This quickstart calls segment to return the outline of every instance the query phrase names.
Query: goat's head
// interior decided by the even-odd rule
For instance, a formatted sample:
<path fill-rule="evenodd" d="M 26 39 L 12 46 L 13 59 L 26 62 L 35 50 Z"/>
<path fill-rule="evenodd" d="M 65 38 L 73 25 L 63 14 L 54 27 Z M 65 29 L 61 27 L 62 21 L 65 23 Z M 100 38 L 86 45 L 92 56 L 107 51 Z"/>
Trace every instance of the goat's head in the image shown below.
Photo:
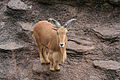
<path fill-rule="evenodd" d="M 56 25 L 56 27 L 52 29 L 56 31 L 58 38 L 58 43 L 61 48 L 65 48 L 64 47 L 66 43 L 67 37 L 68 28 L 67 28 L 71 23 L 72 22 L 76 20 L 77 19 L 72 19 L 68 21 L 62 26 L 61 25 L 58 21 L 52 18 L 47 19 L 52 22 L 52 23 Z"/>

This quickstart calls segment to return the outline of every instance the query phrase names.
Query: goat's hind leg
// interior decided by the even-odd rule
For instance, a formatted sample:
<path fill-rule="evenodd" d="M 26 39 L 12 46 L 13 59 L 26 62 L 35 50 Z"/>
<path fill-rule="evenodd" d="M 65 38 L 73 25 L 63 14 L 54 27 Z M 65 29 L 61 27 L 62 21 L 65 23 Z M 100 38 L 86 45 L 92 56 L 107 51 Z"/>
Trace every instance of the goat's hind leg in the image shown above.
<path fill-rule="evenodd" d="M 36 44 L 38 48 L 40 59 L 41 64 L 45 63 L 43 56 L 42 50 L 42 46 L 39 41 L 38 35 L 33 35 L 35 34 L 32 35 L 36 42 Z"/>
<path fill-rule="evenodd" d="M 42 49 L 42 47 L 43 46 L 39 47 L 39 51 L 40 59 L 41 64 L 44 64 L 45 62 Z"/>
<path fill-rule="evenodd" d="M 47 55 L 46 50 L 45 46 L 44 48 L 43 46 L 43 53 L 44 59 L 47 64 L 51 63 L 50 62 Z"/>
<path fill-rule="evenodd" d="M 54 68 L 54 61 L 53 56 L 53 52 L 49 50 L 48 57 L 48 58 L 50 61 L 50 70 L 52 71 L 56 70 Z"/>

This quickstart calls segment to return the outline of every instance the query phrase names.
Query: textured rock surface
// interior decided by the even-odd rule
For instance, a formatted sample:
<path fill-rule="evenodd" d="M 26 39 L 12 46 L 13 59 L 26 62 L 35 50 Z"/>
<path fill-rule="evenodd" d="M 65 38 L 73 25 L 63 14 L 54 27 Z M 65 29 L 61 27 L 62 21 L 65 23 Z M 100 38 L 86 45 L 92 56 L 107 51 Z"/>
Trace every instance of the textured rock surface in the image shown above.
<path fill-rule="evenodd" d="M 106 70 L 102 68 L 100 69 L 96 67 L 93 67 L 93 62 L 94 60 L 103 61 L 110 60 L 117 61 L 119 64 L 120 60 L 120 43 L 119 38 L 116 38 L 117 40 L 111 43 L 105 42 L 107 41 L 102 42 L 103 38 L 109 38 L 109 40 L 113 40 L 114 37 L 118 37 L 116 33 L 119 29 L 120 21 L 119 10 L 120 12 L 119 7 L 115 7 L 115 11 L 113 10 L 113 6 L 111 6 L 111 4 L 105 2 L 110 0 L 74 0 L 70 1 L 68 0 L 64 0 L 60 4 L 58 0 L 21 0 L 20 3 L 22 2 L 22 5 L 30 5 L 32 6 L 28 11 L 27 8 L 22 6 L 20 8 L 20 4 L 16 4 L 17 0 L 1 0 L 0 3 L 0 80 L 120 80 L 120 74 L 119 70 L 116 70 L 118 66 L 113 67 L 113 65 L 112 66 L 108 66 L 107 69 L 111 69 L 110 67 L 115 70 Z M 32 37 L 32 26 L 31 28 L 32 23 L 35 23 L 41 20 L 46 20 L 50 17 L 54 18 L 57 20 L 62 24 L 63 24 L 68 20 L 72 18 L 76 18 L 77 20 L 76 22 L 68 27 L 69 31 L 68 32 L 68 38 L 69 44 L 67 49 L 67 53 L 69 53 L 65 62 L 60 64 L 61 70 L 58 72 L 53 72 L 49 71 L 49 65 L 43 64 L 45 65 L 40 65 L 38 50 Z M 8 5 L 11 1 L 16 2 L 15 6 L 10 8 Z M 97 29 L 91 33 L 91 29 Z M 103 63 L 99 65 L 104 67 Z M 85 1 L 88 3 L 83 4 L 84 2 Z M 97 30 L 98 27 L 102 28 Z M 110 63 L 110 65 L 115 63 L 117 63 L 115 62 L 114 63 Z M 102 38 L 98 38 L 99 35 Z M 78 54 L 78 53 L 82 53 L 83 54 Z M 107 28 L 103 29 L 105 27 Z M 105 6 L 107 5 L 108 7 Z M 97 34 L 99 33 L 100 35 Z"/>
<path fill-rule="evenodd" d="M 38 1 L 43 3 L 54 4 L 56 3 L 57 5 L 57 3 L 60 4 L 60 3 L 70 5 L 78 5 L 85 4 L 86 3 L 90 5 L 92 3 L 99 3 L 97 4 L 102 3 L 111 3 L 111 4 L 119 6 L 120 2 L 120 0 L 63 0 L 65 1 L 57 0 L 36 0 L 34 1 Z"/>
<path fill-rule="evenodd" d="M 112 4 L 120 6 L 120 0 L 109 0 L 111 4 Z"/>
<path fill-rule="evenodd" d="M 5 44 L 0 45 L 0 49 L 7 50 L 13 50 L 23 48 L 25 48 L 24 43 L 23 45 L 19 44 L 17 44 L 14 42 L 8 42 Z"/>
<path fill-rule="evenodd" d="M 73 41 L 68 41 L 68 47 L 67 48 L 68 52 L 71 51 L 70 53 L 73 53 L 71 52 L 76 53 L 83 53 L 90 50 L 95 49 L 95 46 L 94 45 L 90 45 L 88 44 L 92 42 L 87 41 L 83 40 L 85 41 L 80 40 L 82 41 L 76 42 L 72 40 Z M 79 43 L 82 42 L 82 44 Z"/>
<path fill-rule="evenodd" d="M 33 23 L 25 22 L 27 23 L 23 22 L 18 22 L 22 27 L 25 31 L 26 30 L 32 31 L 33 29 Z"/>
<path fill-rule="evenodd" d="M 28 8 L 28 7 L 25 3 L 20 0 L 10 0 L 8 4 L 8 7 L 14 10 L 27 10 Z"/>
<path fill-rule="evenodd" d="M 115 61 L 110 60 L 108 61 L 101 61 L 97 60 L 92 63 L 94 63 L 94 67 L 95 66 L 106 69 L 107 70 L 120 70 L 120 63 Z"/>
<path fill-rule="evenodd" d="M 28 37 L 28 40 L 29 38 L 30 37 L 26 34 L 28 33 L 25 33 L 22 29 L 20 25 L 15 22 L 9 21 L 5 22 L 1 22 L 0 33 L 1 34 L 0 37 L 0 49 L 9 50 L 13 50 L 22 48 L 26 48 L 24 47 L 28 45 L 26 42 L 26 39 L 23 37 Z"/>
<path fill-rule="evenodd" d="M 109 28 L 102 28 L 98 27 L 100 28 L 94 28 L 93 30 L 94 32 L 97 36 L 103 38 L 101 39 L 105 39 L 108 40 L 106 39 L 110 40 L 111 38 L 111 40 L 114 39 L 112 40 L 119 39 L 120 39 L 120 27 L 117 29 L 111 28 L 107 29 Z"/>

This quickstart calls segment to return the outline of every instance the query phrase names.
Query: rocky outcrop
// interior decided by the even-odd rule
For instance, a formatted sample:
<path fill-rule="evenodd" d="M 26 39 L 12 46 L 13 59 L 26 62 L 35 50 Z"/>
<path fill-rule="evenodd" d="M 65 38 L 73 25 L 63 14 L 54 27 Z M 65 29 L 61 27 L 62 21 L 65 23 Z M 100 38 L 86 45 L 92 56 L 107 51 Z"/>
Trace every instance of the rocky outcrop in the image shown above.
<path fill-rule="evenodd" d="M 105 61 L 101 60 L 97 60 L 93 61 L 93 66 L 94 64 L 95 68 L 98 68 L 102 70 L 103 71 L 104 71 L 105 76 L 106 74 L 107 79 L 108 79 L 111 80 L 109 79 L 115 80 L 119 80 L 119 78 L 120 74 L 119 76 L 120 70 L 120 63 L 116 61 L 110 60 Z"/>
<path fill-rule="evenodd" d="M 120 63 L 115 61 L 110 60 L 106 61 L 101 61 L 97 60 L 93 62 L 94 66 L 98 67 L 102 69 L 111 70 L 120 70 Z"/>
<path fill-rule="evenodd" d="M 109 28 L 101 28 L 100 27 L 92 29 L 92 32 L 100 38 L 111 42 L 115 42 L 115 41 L 120 39 L 120 29 L 111 28 L 107 29 Z"/>
<path fill-rule="evenodd" d="M 25 22 L 27 23 L 23 22 L 16 22 L 21 25 L 22 29 L 30 31 L 33 31 L 33 23 Z"/>
<path fill-rule="evenodd" d="M 30 38 L 27 32 L 25 32 L 19 24 L 15 22 L 12 22 L 12 19 L 11 21 L 3 22 L 1 22 L 0 29 L 0 35 L 1 33 L 0 38 L 0 49 L 5 50 L 12 50 L 24 48 L 27 46 L 28 46 L 28 45 L 29 41 L 28 41 Z M 27 41 L 28 43 L 26 43 Z"/>
<path fill-rule="evenodd" d="M 7 6 L 12 9 L 15 10 L 27 10 L 28 8 L 28 7 L 25 3 L 20 0 L 10 0 Z"/>
<path fill-rule="evenodd" d="M 81 54 L 91 50 L 95 49 L 95 47 L 94 43 L 86 40 L 78 39 L 70 39 L 68 42 L 68 48 L 67 46 L 68 53 L 76 53 Z"/>
<path fill-rule="evenodd" d="M 0 45 L 0 49 L 5 50 L 14 50 L 18 49 L 25 48 L 24 43 L 23 45 L 19 44 L 17 44 L 14 42 L 7 42 L 6 44 L 2 44 Z"/>

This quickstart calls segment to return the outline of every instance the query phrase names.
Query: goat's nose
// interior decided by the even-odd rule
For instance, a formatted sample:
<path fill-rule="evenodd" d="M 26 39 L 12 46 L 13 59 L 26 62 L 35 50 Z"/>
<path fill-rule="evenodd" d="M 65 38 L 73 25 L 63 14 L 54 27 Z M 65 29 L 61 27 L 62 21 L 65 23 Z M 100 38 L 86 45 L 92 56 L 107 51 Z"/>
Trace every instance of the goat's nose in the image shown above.
<path fill-rule="evenodd" d="M 64 47 L 64 44 L 60 44 L 60 47 Z"/>

